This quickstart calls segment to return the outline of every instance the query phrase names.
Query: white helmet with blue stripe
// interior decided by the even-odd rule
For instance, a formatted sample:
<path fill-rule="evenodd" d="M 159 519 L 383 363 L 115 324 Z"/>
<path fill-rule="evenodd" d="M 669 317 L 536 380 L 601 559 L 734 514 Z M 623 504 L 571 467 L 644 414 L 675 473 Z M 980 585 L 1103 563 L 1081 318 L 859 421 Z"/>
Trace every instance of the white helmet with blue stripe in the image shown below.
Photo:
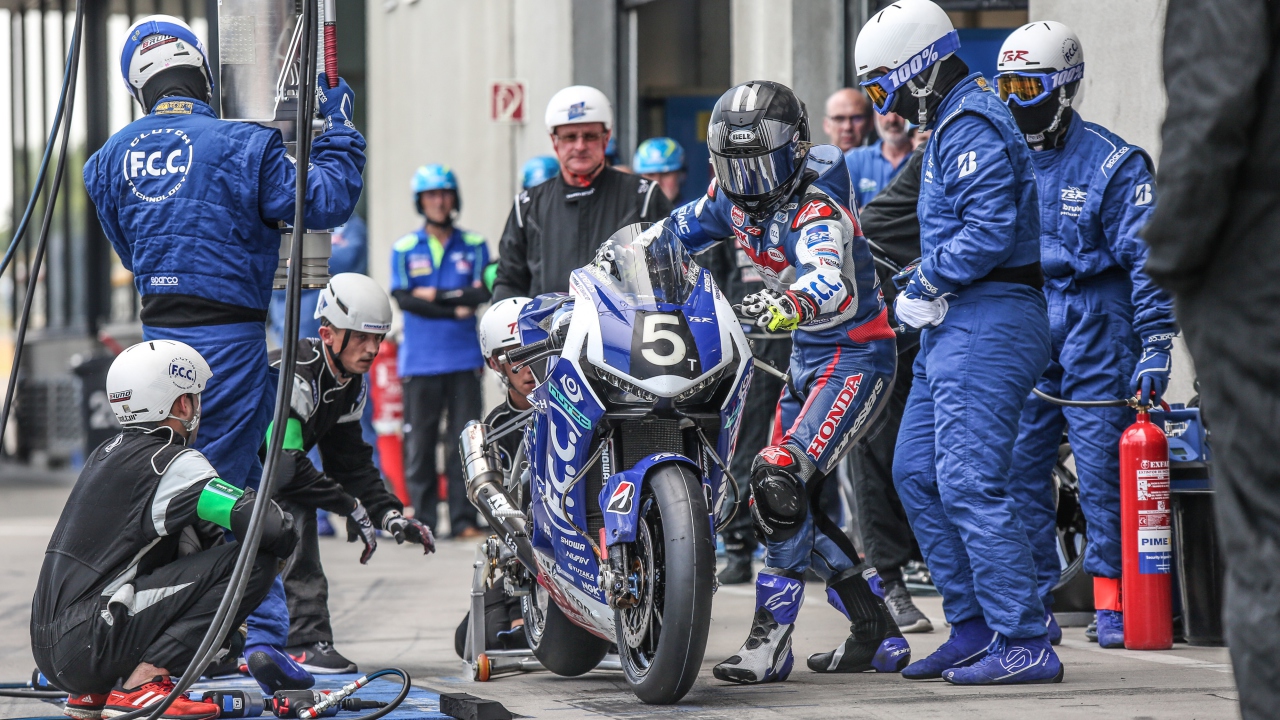
<path fill-rule="evenodd" d="M 203 69 L 211 89 L 214 85 L 213 75 L 203 43 L 183 20 L 173 16 L 156 14 L 145 17 L 136 22 L 128 29 L 121 55 L 121 73 L 127 87 L 132 96 L 142 104 L 142 89 L 151 78 L 165 70 L 177 67 L 194 67 Z"/>

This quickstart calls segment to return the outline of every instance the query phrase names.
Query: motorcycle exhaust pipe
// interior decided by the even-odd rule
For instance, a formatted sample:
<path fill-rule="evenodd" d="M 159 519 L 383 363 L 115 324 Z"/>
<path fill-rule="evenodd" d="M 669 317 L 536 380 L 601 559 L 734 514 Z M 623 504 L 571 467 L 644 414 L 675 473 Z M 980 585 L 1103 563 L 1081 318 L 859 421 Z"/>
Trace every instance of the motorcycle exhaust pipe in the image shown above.
<path fill-rule="evenodd" d="M 536 577 L 539 571 L 527 528 L 527 518 L 516 506 L 504 489 L 501 464 L 495 453 L 486 449 L 485 439 L 490 428 L 479 421 L 471 421 L 465 427 L 460 437 L 459 450 L 461 454 L 469 501 L 479 510 L 499 539 L 516 554 L 518 560 Z"/>

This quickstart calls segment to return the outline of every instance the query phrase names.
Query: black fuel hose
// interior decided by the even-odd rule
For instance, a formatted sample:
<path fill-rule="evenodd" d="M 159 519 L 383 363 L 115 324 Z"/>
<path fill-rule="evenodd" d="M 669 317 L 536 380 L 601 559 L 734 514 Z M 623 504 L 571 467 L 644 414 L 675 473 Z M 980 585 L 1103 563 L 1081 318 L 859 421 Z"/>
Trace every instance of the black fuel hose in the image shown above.
<path fill-rule="evenodd" d="M 315 92 L 312 86 L 317 75 L 317 0 L 302 2 L 302 42 L 304 62 L 300 76 L 298 99 L 295 204 L 295 213 L 286 285 L 286 310 L 279 381 L 276 396 L 272 427 L 278 430 L 285 427 L 288 418 L 297 352 L 301 297 L 302 238 L 305 231 L 305 206 L 312 120 L 315 113 Z M 231 625 L 247 585 L 260 542 L 268 501 L 272 497 L 284 436 L 282 431 L 269 433 L 264 469 L 253 514 L 240 548 L 227 588 L 211 624 L 186 671 L 170 693 L 160 703 L 118 716 L 114 720 L 134 720 L 145 716 L 150 720 L 157 720 L 177 698 L 183 694 L 197 681 L 216 654 Z"/>

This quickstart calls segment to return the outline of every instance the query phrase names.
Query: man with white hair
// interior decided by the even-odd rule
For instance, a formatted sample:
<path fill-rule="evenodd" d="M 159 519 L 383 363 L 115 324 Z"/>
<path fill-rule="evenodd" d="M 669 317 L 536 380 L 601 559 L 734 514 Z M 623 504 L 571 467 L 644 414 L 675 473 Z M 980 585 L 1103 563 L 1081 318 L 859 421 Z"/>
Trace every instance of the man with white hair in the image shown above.
<path fill-rule="evenodd" d="M 493 303 L 512 297 L 532 297 L 544 293 L 568 290 L 570 273 L 591 261 L 598 246 L 620 228 L 635 222 L 652 222 L 667 217 L 673 206 L 653 181 L 608 167 L 605 155 L 613 127 L 613 110 L 607 97 L 598 89 L 586 86 L 572 86 L 555 93 L 548 105 L 544 119 L 560 166 L 560 173 L 553 179 L 519 193 L 500 240 L 500 259 L 492 296 Z"/>

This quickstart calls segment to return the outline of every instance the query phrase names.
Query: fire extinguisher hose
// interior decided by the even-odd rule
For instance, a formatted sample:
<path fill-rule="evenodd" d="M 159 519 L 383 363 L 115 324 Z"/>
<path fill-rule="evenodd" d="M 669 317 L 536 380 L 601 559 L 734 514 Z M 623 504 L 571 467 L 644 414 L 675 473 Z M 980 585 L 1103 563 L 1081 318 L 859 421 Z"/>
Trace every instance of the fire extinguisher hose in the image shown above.
<path fill-rule="evenodd" d="M 1125 406 L 1136 407 L 1139 406 L 1134 398 L 1129 398 L 1110 400 L 1069 400 L 1048 395 L 1038 389 L 1033 388 L 1032 392 L 1038 397 L 1053 404 L 1069 407 L 1121 407 Z"/>

